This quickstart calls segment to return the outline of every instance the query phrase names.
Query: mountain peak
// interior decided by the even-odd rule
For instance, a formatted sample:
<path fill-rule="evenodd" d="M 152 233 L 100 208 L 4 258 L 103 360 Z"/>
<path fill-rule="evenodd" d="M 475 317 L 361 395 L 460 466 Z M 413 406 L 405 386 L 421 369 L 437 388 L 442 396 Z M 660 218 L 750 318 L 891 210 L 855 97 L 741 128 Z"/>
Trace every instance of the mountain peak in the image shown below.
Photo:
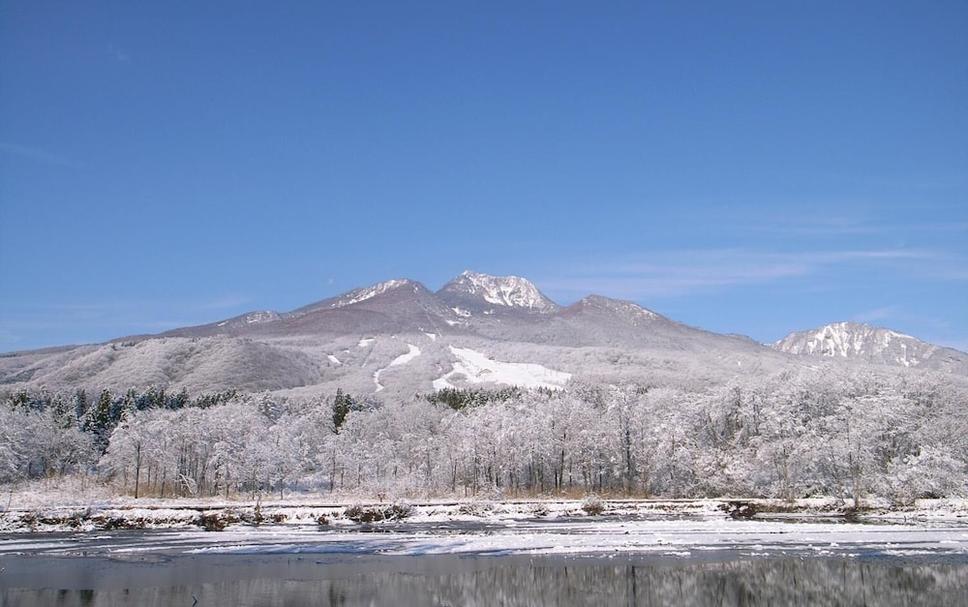
<path fill-rule="evenodd" d="M 330 302 L 329 308 L 339 308 L 362 302 L 373 298 L 388 292 L 406 288 L 411 288 L 415 294 L 425 288 L 418 282 L 405 278 L 398 278 L 381 282 L 365 287 L 355 289 L 339 296 Z"/>
<path fill-rule="evenodd" d="M 453 302 L 480 308 L 495 306 L 541 312 L 555 312 L 559 306 L 541 293 L 534 284 L 524 278 L 516 276 L 495 276 L 466 270 L 441 288 L 438 295 Z"/>
<path fill-rule="evenodd" d="M 775 349 L 792 354 L 836 358 L 854 358 L 904 366 L 916 366 L 933 355 L 938 348 L 911 336 L 888 329 L 857 322 L 844 321 L 827 324 L 813 329 L 791 333 L 772 345 Z"/>
<path fill-rule="evenodd" d="M 579 300 L 578 305 L 588 308 L 594 308 L 605 309 L 620 313 L 624 315 L 652 319 L 660 318 L 658 314 L 639 305 L 631 301 L 611 298 L 595 294 L 591 294 Z"/>

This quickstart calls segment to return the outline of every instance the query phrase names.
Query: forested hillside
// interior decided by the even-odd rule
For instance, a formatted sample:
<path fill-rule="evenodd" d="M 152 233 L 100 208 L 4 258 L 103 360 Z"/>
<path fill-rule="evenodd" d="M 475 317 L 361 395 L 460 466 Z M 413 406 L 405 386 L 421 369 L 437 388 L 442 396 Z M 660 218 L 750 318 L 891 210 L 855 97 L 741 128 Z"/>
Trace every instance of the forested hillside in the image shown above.
<path fill-rule="evenodd" d="M 64 475 L 85 475 L 109 484 L 117 493 L 135 496 L 231 496 L 304 491 L 414 496 L 612 493 L 644 496 L 885 497 L 902 504 L 920 497 L 956 496 L 965 493 L 968 458 L 968 390 L 960 378 L 921 372 L 885 376 L 826 368 L 739 379 L 723 385 L 690 388 L 654 387 L 647 384 L 613 386 L 572 383 L 562 390 L 444 390 L 407 399 L 386 399 L 337 393 L 305 399 L 223 393 L 200 396 L 151 390 L 143 393 L 14 393 L 0 405 L 0 479 L 6 482 Z"/>

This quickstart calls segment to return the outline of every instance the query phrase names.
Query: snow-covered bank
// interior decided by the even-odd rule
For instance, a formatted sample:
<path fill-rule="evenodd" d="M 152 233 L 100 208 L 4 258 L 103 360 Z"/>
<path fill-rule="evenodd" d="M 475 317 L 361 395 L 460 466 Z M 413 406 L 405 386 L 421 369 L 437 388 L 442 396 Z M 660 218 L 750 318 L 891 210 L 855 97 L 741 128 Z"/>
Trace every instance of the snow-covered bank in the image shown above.
<path fill-rule="evenodd" d="M 186 522 L 182 528 L 131 532 L 65 533 L 49 535 L 13 534 L 0 537 L 0 555 L 69 556 L 118 556 L 195 554 L 250 555 L 292 554 L 413 556 L 434 555 L 560 555 L 593 556 L 649 555 L 662 558 L 755 558 L 775 556 L 832 557 L 941 558 L 968 562 L 968 526 L 945 524 L 873 524 L 830 521 L 732 520 L 719 516 L 605 517 L 555 516 L 515 518 L 515 513 L 468 514 L 442 507 L 427 507 L 408 520 L 385 523 L 376 534 L 373 528 L 356 525 L 329 508 L 293 509 L 284 524 L 231 524 L 219 533 L 206 532 Z M 333 516 L 321 525 L 312 520 L 326 511 Z M 166 517 L 184 516 L 184 511 L 167 511 Z"/>
<path fill-rule="evenodd" d="M 408 523 L 485 523 L 501 525 L 533 520 L 620 521 L 698 519 L 714 521 L 745 520 L 768 521 L 820 521 L 838 519 L 857 521 L 904 523 L 945 523 L 968 526 L 968 500 L 921 500 L 909 508 L 901 509 L 874 504 L 857 510 L 848 503 L 832 499 L 806 499 L 793 502 L 762 499 L 651 500 L 619 499 L 601 502 L 599 512 L 594 501 L 544 499 L 501 501 L 467 500 L 436 500 L 416 502 L 395 502 L 341 498 L 299 496 L 283 500 L 231 501 L 217 498 L 199 499 L 95 499 L 56 506 L 38 504 L 6 508 L 0 515 L 0 532 L 88 531 L 118 529 L 152 529 L 197 527 L 217 530 L 234 525 L 320 525 L 342 529 L 366 522 L 386 525 L 404 520 Z"/>

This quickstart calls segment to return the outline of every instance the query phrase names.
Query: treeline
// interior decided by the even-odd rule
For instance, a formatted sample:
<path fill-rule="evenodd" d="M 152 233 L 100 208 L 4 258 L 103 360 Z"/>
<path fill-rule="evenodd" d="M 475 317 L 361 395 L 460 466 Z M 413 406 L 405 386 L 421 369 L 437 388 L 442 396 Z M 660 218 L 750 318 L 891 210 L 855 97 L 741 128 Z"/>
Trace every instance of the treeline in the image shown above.
<path fill-rule="evenodd" d="M 231 395 L 182 400 L 182 406 L 121 406 L 100 454 L 99 450 L 100 398 L 68 424 L 52 413 L 64 406 L 26 406 L 12 398 L 1 408 L 0 466 L 6 479 L 95 470 L 123 492 L 135 495 L 230 495 L 251 492 L 298 490 L 425 495 L 608 493 L 675 497 L 752 496 L 791 498 L 812 496 L 885 497 L 898 501 L 965 494 L 968 457 L 968 392 L 962 379 L 930 374 L 884 377 L 826 370 L 791 372 L 696 390 L 640 385 L 614 386 L 575 385 L 564 391 L 448 391 L 404 401 L 381 402 L 343 393 L 296 401 L 264 395 Z M 21 445 L 26 427 L 47 429 L 40 435 L 56 435 L 27 448 Z M 50 443 L 69 450 L 48 452 Z"/>
<path fill-rule="evenodd" d="M 116 395 L 109 390 L 102 390 L 92 397 L 88 391 L 82 389 L 66 393 L 43 390 L 32 392 L 21 390 L 3 397 L 0 409 L 0 482 L 62 474 L 86 469 L 95 464 L 107 449 L 112 433 L 125 416 L 138 411 L 163 410 L 179 410 L 187 407 L 206 408 L 229 402 L 239 395 L 234 391 L 219 392 L 191 398 L 187 391 L 171 392 L 153 388 L 143 391 L 130 390 Z"/>

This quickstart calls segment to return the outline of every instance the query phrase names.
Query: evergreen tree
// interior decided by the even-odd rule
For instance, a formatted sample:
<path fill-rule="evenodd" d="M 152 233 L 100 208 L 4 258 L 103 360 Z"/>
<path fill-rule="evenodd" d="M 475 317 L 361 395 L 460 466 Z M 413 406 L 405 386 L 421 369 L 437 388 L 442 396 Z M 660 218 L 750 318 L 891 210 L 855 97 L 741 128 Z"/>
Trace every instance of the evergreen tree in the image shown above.
<path fill-rule="evenodd" d="M 352 398 L 344 393 L 341 388 L 338 388 L 332 406 L 333 414 L 332 418 L 333 422 L 334 430 L 338 433 L 352 407 L 353 402 Z"/>
<path fill-rule="evenodd" d="M 20 389 L 11 399 L 12 406 L 17 409 L 26 410 L 30 408 L 30 397 L 26 389 Z"/>
<path fill-rule="evenodd" d="M 54 418 L 61 429 L 68 429 L 74 427 L 77 420 L 76 413 L 71 406 L 70 402 L 61 394 L 55 394 L 52 400 L 51 409 Z"/>
<path fill-rule="evenodd" d="M 89 406 L 88 398 L 85 389 L 78 389 L 75 393 L 74 401 L 75 417 L 80 420 L 85 418 L 88 412 Z"/>
<path fill-rule="evenodd" d="M 112 402 L 111 393 L 107 390 L 103 390 L 94 406 L 89 411 L 84 423 L 84 430 L 92 434 L 96 445 L 102 454 L 106 450 L 110 434 L 110 431 L 113 427 L 111 416 Z"/>

